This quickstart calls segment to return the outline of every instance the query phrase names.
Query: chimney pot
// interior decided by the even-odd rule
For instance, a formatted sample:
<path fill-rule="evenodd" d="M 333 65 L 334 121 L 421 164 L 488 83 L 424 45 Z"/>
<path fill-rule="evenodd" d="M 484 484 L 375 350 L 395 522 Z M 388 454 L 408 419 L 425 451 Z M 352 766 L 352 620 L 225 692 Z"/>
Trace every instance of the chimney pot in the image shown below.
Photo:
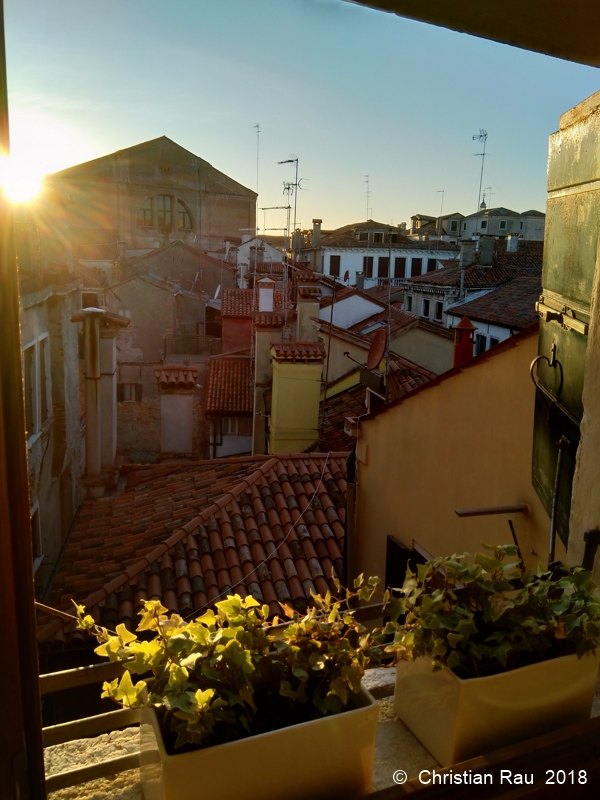
<path fill-rule="evenodd" d="M 454 327 L 454 338 L 453 367 L 457 367 L 472 359 L 473 355 L 474 338 L 474 334 L 477 329 L 470 321 L 467 316 L 463 316 L 462 320 Z"/>

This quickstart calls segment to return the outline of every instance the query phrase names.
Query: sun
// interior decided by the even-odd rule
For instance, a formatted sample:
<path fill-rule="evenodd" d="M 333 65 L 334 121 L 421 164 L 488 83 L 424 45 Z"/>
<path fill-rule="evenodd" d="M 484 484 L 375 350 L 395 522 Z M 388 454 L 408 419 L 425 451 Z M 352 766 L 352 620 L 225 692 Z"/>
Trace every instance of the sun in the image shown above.
<path fill-rule="evenodd" d="M 0 186 L 6 199 L 13 203 L 27 203 L 35 199 L 42 189 L 42 181 L 43 177 L 38 166 L 30 161 L 13 158 L 0 157 Z"/>

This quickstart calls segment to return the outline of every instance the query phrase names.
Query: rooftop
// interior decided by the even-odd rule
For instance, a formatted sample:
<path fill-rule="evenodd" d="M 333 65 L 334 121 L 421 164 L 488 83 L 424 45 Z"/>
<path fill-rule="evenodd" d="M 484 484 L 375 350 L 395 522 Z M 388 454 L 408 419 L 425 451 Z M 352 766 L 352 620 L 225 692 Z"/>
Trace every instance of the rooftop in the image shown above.
<path fill-rule="evenodd" d="M 257 289 L 224 288 L 222 295 L 221 316 L 232 318 L 252 318 L 254 314 L 259 311 L 259 298 Z M 279 291 L 274 291 L 274 311 L 283 309 L 283 292 Z"/>
<path fill-rule="evenodd" d="M 210 360 L 206 409 L 206 414 L 253 414 L 253 363 L 249 357 L 215 357 Z"/>
<path fill-rule="evenodd" d="M 496 248 L 493 259 L 493 267 L 482 267 L 476 263 L 464 269 L 464 286 L 468 289 L 474 289 L 499 286 L 518 277 L 541 277 L 543 257 L 543 242 L 519 240 L 519 250 L 512 252 L 507 252 L 503 242 L 496 243 Z M 460 283 L 460 268 L 459 259 L 447 261 L 441 269 L 418 276 L 409 279 L 409 285 L 418 284 L 437 286 L 458 287 Z"/>
<path fill-rule="evenodd" d="M 97 622 L 112 629 L 121 622 L 133 630 L 139 609 L 146 599 L 159 599 L 172 612 L 189 615 L 234 591 L 245 597 L 247 593 L 268 604 L 272 615 L 280 613 L 279 600 L 304 611 L 311 600 L 311 590 L 325 594 L 331 587 L 332 568 L 341 579 L 346 497 L 346 453 L 329 453 L 228 459 L 185 465 L 165 465 L 132 469 L 125 491 L 119 496 L 84 502 L 65 552 L 48 605 L 71 612 L 71 597 L 84 604 Z M 38 625 L 38 640 L 66 642 L 83 636 L 67 621 L 43 616 Z"/>
<path fill-rule="evenodd" d="M 461 317 L 465 315 L 474 320 L 496 324 L 516 330 L 521 330 L 535 323 L 538 317 L 535 306 L 541 292 L 541 281 L 539 277 L 519 277 L 490 292 L 473 300 L 450 307 L 447 312 Z"/>
<path fill-rule="evenodd" d="M 325 356 L 325 344 L 321 341 L 314 342 L 310 341 L 302 342 L 303 341 L 285 342 L 278 341 L 271 344 L 271 346 L 275 359 L 279 361 L 310 361 L 323 360 Z"/>

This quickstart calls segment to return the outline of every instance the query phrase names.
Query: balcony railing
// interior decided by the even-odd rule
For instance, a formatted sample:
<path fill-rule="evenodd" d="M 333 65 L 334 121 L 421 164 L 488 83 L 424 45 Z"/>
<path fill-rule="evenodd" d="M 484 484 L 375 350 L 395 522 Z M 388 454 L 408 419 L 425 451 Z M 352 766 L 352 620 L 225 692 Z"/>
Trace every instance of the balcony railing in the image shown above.
<path fill-rule="evenodd" d="M 164 336 L 164 360 L 172 362 L 179 359 L 187 361 L 197 361 L 204 357 L 218 353 L 220 346 L 220 340 L 206 336 L 190 335 L 178 335 L 168 334 Z"/>

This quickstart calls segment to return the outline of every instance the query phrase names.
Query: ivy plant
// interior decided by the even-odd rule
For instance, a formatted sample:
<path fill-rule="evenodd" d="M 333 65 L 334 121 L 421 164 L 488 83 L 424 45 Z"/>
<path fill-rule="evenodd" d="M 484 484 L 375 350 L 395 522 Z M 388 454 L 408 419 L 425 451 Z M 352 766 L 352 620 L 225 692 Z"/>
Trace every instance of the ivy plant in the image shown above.
<path fill-rule="evenodd" d="M 227 742 L 346 710 L 356 702 L 365 668 L 381 659 L 384 637 L 382 630 L 370 632 L 356 620 L 350 606 L 360 600 L 369 602 L 377 591 L 378 578 L 358 578 L 353 591 L 343 590 L 335 578 L 338 597 L 313 595 L 313 605 L 303 617 L 286 605 L 281 606 L 290 622 L 281 626 L 277 617 L 269 621 L 269 606 L 260 604 L 251 596 L 231 595 L 189 622 L 175 614 L 168 616 L 166 608 L 157 601 L 145 601 L 135 635 L 121 623 L 113 633 L 97 626 L 82 606 L 75 605 L 80 627 L 96 634 L 99 644 L 95 653 L 124 665 L 123 677 L 104 683 L 102 695 L 126 707 L 150 706 L 156 709 L 167 748 L 198 747 Z M 385 605 L 391 600 L 388 591 L 382 595 Z"/>
<path fill-rule="evenodd" d="M 385 632 L 393 635 L 393 642 L 385 648 L 398 659 L 412 659 L 425 656 L 432 657 L 434 670 L 446 666 L 463 678 L 486 676 L 572 653 L 580 657 L 588 651 L 597 649 L 600 643 L 600 599 L 595 589 L 590 572 L 561 565 L 551 573 L 540 568 L 534 572 L 515 559 L 518 550 L 514 545 L 498 546 L 483 545 L 489 553 L 466 554 L 433 559 L 417 567 L 416 575 L 409 568 L 400 596 L 393 601 L 392 621 L 387 624 Z M 405 615 L 402 623 L 397 622 L 401 615 Z"/>

